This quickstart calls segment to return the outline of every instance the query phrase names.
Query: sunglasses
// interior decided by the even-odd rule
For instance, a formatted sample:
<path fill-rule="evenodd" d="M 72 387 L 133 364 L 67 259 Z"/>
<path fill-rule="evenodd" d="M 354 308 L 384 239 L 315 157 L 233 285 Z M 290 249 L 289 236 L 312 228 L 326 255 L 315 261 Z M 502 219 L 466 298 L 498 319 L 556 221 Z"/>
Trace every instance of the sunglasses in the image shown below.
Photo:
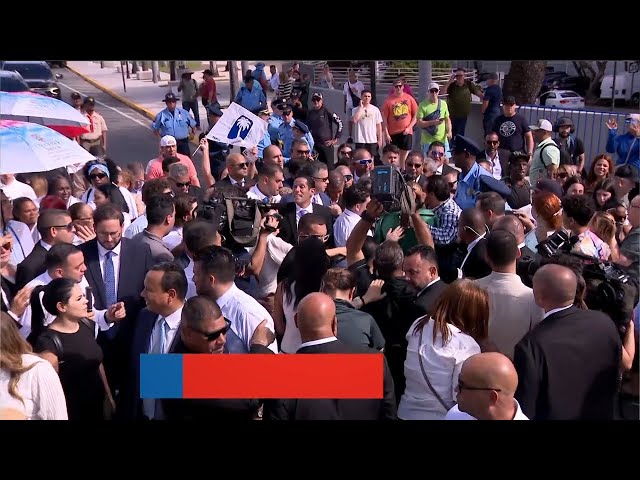
<path fill-rule="evenodd" d="M 66 225 L 53 225 L 48 227 L 44 227 L 47 229 L 50 228 L 65 229 L 68 231 L 72 231 L 74 227 L 74 225 L 72 221 L 71 223 L 70 223 Z"/>
<path fill-rule="evenodd" d="M 422 163 L 406 163 L 406 167 L 411 168 L 415 168 L 417 169 L 422 167 Z"/>
<path fill-rule="evenodd" d="M 328 242 L 329 236 L 330 235 L 314 235 L 300 234 L 298 237 L 299 241 L 302 241 L 309 238 L 314 237 L 320 240 L 324 243 Z"/>
<path fill-rule="evenodd" d="M 464 389 L 468 390 L 485 391 L 492 391 L 501 392 L 501 389 L 494 388 L 480 387 L 474 387 L 465 385 L 462 381 L 463 380 L 458 380 L 458 384 L 457 389 L 458 391 L 462 391 Z"/>
<path fill-rule="evenodd" d="M 372 163 L 373 160 L 371 159 L 364 159 L 362 160 L 358 160 L 358 163 L 361 165 L 366 165 Z"/>
<path fill-rule="evenodd" d="M 569 176 L 568 173 L 559 173 L 557 174 L 558 178 L 567 178 Z"/>
<path fill-rule="evenodd" d="M 351 156 L 353 152 L 349 150 L 341 150 L 343 151 L 339 151 L 339 155 L 340 154 L 347 156 Z"/>
<path fill-rule="evenodd" d="M 443 157 L 445 155 L 444 152 L 440 152 L 432 151 L 428 154 L 430 154 L 430 156 L 437 158 Z"/>
<path fill-rule="evenodd" d="M 310 154 L 310 150 L 296 150 L 296 153 L 307 155 Z"/>
<path fill-rule="evenodd" d="M 99 173 L 101 174 L 94 174 L 89 176 L 89 178 L 92 180 L 99 179 L 103 179 L 108 176 L 107 175 L 103 173 Z"/>
<path fill-rule="evenodd" d="M 430 92 L 433 93 L 437 93 L 440 91 L 437 89 L 431 89 Z"/>
<path fill-rule="evenodd" d="M 455 188 L 457 183 L 458 183 L 457 179 L 456 181 L 450 182 L 448 182 L 449 187 L 452 189 L 454 189 Z"/>
<path fill-rule="evenodd" d="M 486 141 L 486 144 L 491 145 L 496 145 L 500 142 L 498 141 Z"/>
<path fill-rule="evenodd" d="M 394 85 L 394 88 L 401 88 L 404 86 L 402 85 Z"/>
<path fill-rule="evenodd" d="M 12 242 L 11 241 L 7 241 L 7 242 L 0 244 L 0 248 L 1 247 L 5 250 L 11 250 L 12 246 Z"/>
<path fill-rule="evenodd" d="M 191 181 L 186 181 L 188 182 L 175 182 L 177 187 L 180 188 L 186 187 L 190 187 L 192 185 Z"/>
<path fill-rule="evenodd" d="M 233 167 L 243 169 L 248 167 L 247 161 L 242 163 L 238 163 L 240 164 L 233 165 Z"/>
<path fill-rule="evenodd" d="M 314 177 L 313 176 L 314 180 L 322 182 L 327 182 L 328 184 L 329 180 L 329 177 L 320 178 L 318 177 Z"/>
<path fill-rule="evenodd" d="M 353 179 L 353 175 L 349 174 L 345 175 L 343 175 L 344 178 L 347 182 L 352 180 Z"/>
<path fill-rule="evenodd" d="M 224 318 L 226 325 L 224 328 L 213 332 L 206 332 L 190 327 L 195 331 L 200 334 L 204 336 L 208 342 L 216 341 L 222 334 L 226 335 L 231 327 L 231 323 L 228 319 Z"/>

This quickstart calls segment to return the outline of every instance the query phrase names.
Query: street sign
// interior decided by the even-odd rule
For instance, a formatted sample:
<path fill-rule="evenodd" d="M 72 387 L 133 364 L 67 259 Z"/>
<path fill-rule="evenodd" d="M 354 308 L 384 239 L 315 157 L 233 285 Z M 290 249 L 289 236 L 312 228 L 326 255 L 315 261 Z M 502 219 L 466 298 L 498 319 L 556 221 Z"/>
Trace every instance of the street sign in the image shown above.
<path fill-rule="evenodd" d="M 629 72 L 632 73 L 636 73 L 640 71 L 640 62 L 631 62 L 629 66 Z"/>

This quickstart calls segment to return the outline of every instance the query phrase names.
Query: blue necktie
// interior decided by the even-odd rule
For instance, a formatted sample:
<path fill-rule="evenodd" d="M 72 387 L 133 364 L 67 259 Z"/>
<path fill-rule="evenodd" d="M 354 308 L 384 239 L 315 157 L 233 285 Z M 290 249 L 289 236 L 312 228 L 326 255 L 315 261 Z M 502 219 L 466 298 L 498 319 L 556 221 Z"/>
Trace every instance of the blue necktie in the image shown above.
<path fill-rule="evenodd" d="M 105 308 L 108 308 L 117 302 L 116 291 L 114 267 L 112 257 L 115 253 L 112 251 L 108 251 L 105 256 L 104 269 L 104 278 L 103 278 L 105 286 L 106 302 Z M 117 331 L 117 324 L 106 331 L 106 336 L 111 339 L 114 338 Z"/>

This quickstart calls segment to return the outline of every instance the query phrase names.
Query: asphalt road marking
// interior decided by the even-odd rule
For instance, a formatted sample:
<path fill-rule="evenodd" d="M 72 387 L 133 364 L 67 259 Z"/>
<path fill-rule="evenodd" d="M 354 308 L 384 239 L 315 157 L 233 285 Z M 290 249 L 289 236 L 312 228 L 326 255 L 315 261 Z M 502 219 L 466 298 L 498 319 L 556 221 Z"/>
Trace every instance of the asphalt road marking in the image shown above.
<path fill-rule="evenodd" d="M 150 129 L 150 124 L 146 124 L 139 120 L 128 115 L 123 112 L 100 101 L 96 99 L 95 102 L 102 106 L 114 111 L 127 118 L 137 123 L 142 126 Z M 57 82 L 61 85 L 72 91 L 80 94 L 84 96 L 88 96 L 87 95 L 61 82 Z"/>

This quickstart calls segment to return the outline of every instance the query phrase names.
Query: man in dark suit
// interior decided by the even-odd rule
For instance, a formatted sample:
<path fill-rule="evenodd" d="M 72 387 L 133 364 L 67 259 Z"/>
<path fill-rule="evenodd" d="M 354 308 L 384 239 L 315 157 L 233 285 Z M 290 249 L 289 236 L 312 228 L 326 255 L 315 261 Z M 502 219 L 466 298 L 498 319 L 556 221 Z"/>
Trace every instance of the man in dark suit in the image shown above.
<path fill-rule="evenodd" d="M 409 250 L 403 261 L 403 270 L 407 281 L 418 290 L 415 302 L 418 305 L 425 311 L 427 315 L 433 315 L 436 304 L 440 296 L 447 286 L 440 278 L 438 270 L 438 261 L 435 250 L 431 247 L 422 245 L 417 245 Z"/>
<path fill-rule="evenodd" d="M 145 273 L 153 266 L 151 251 L 148 245 L 133 242 L 126 238 L 122 238 L 122 230 L 124 219 L 121 211 L 110 203 L 97 208 L 94 213 L 94 221 L 96 238 L 79 246 L 84 255 L 87 270 L 85 276 L 93 291 L 95 309 L 124 308 L 126 312 L 126 318 L 114 323 L 110 318 L 105 319 L 113 325 L 108 330 L 99 332 L 98 341 L 104 353 L 104 366 L 111 389 L 115 392 L 121 391 L 125 385 L 124 381 L 129 370 L 127 366 L 130 358 L 133 330 L 138 314 L 145 305 L 144 299 L 140 295 L 144 288 Z M 113 397 L 119 402 L 120 395 Z"/>
<path fill-rule="evenodd" d="M 486 239 L 484 238 L 487 232 L 487 227 L 482 212 L 476 208 L 467 208 L 462 211 L 459 219 L 458 236 L 462 244 L 466 246 L 466 251 L 458 270 L 458 278 L 466 277 L 464 278 L 478 279 L 489 275 L 492 271 L 486 260 Z"/>
<path fill-rule="evenodd" d="M 312 199 L 316 192 L 315 187 L 315 181 L 312 177 L 304 176 L 299 176 L 294 180 L 293 189 L 293 202 L 285 204 L 279 211 L 283 218 L 279 225 L 280 229 L 279 237 L 293 245 L 298 244 L 298 224 L 301 217 L 309 213 L 314 213 L 324 217 L 329 237 L 327 244 L 333 246 L 333 217 L 330 209 L 322 205 L 312 203 Z"/>
<path fill-rule="evenodd" d="M 147 272 L 144 282 L 144 289 L 140 295 L 146 300 L 147 307 L 141 310 L 134 327 L 131 355 L 131 372 L 127 379 L 132 381 L 127 390 L 127 402 L 124 408 L 123 417 L 129 419 L 163 419 L 163 413 L 157 401 L 153 399 L 140 399 L 140 355 L 166 353 L 170 352 L 178 337 L 178 332 L 187 290 L 187 279 L 183 269 L 172 263 L 166 262 L 155 265 Z"/>
<path fill-rule="evenodd" d="M 326 192 L 329 182 L 329 172 L 327 166 L 321 162 L 314 162 L 310 163 L 305 163 L 296 176 L 308 176 L 314 180 L 313 184 L 314 186 L 315 192 L 311 200 L 314 205 L 321 205 L 330 208 L 332 204 L 331 200 Z M 281 202 L 284 203 L 294 202 L 294 193 L 292 193 L 283 197 Z M 338 214 L 339 210 L 336 210 L 334 206 L 332 213 Z"/>
<path fill-rule="evenodd" d="M 70 216 L 68 212 L 64 210 L 50 209 L 41 210 L 37 223 L 37 229 L 41 236 L 41 240 L 37 243 L 31 253 L 17 266 L 16 281 L 16 288 L 20 289 L 36 277 L 45 272 L 45 259 L 47 251 L 54 245 L 60 243 L 72 243 L 74 238 L 75 230 Z"/>
<path fill-rule="evenodd" d="M 239 153 L 230 153 L 226 159 L 226 168 L 228 173 L 226 177 L 222 179 L 217 183 L 222 185 L 227 184 L 240 186 L 247 191 L 249 186 L 247 182 L 248 178 L 248 166 L 249 166 L 247 158 L 243 155 Z"/>
<path fill-rule="evenodd" d="M 574 304 L 577 282 L 575 274 L 569 269 L 559 265 L 550 264 L 540 268 L 534 276 L 533 286 L 536 303 L 545 311 L 544 319 L 515 346 L 514 364 L 518 373 L 519 383 L 515 395 L 524 413 L 532 420 L 612 420 L 614 416 L 622 357 L 622 345 L 620 336 L 612 320 L 604 313 L 576 308 Z"/>
<path fill-rule="evenodd" d="M 397 419 L 397 413 L 393 381 L 387 365 L 384 360 L 384 379 L 383 383 L 384 397 L 379 399 L 290 399 L 265 402 L 265 419 L 276 420 L 382 420 Z M 296 354 L 345 354 L 357 353 L 381 354 L 373 350 L 358 346 L 347 345 L 336 338 L 337 332 L 337 324 L 335 304 L 331 298 L 323 293 L 312 293 L 300 301 L 295 320 L 300 332 L 302 343 Z"/>
<path fill-rule="evenodd" d="M 204 296 L 196 296 L 189 299 L 182 309 L 182 318 L 179 331 L 169 353 L 176 354 L 225 354 L 225 345 L 230 326 L 230 322 L 224 318 L 220 309 L 214 301 Z M 261 400 L 255 399 L 166 399 L 161 401 L 165 420 L 176 420 L 180 421 L 189 420 L 252 420 L 259 412 Z M 265 319 L 255 330 L 252 336 L 250 353 L 275 354 L 267 347 L 275 341 L 275 334 L 267 327 Z"/>

